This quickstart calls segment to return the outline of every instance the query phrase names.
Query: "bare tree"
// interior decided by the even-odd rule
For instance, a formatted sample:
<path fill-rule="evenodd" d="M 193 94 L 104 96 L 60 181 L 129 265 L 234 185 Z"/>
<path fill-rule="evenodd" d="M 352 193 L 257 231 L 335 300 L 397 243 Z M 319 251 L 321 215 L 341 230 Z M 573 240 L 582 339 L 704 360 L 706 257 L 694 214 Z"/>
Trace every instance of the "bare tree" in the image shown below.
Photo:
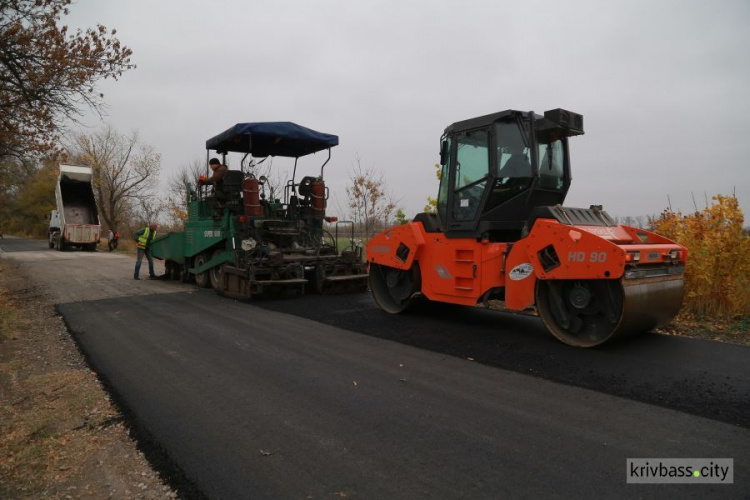
<path fill-rule="evenodd" d="M 648 216 L 615 216 L 614 219 L 617 224 L 621 224 L 627 226 L 642 229 L 646 229 L 650 227 L 652 219 Z"/>
<path fill-rule="evenodd" d="M 388 192 L 382 174 L 375 171 L 374 167 L 362 168 L 361 159 L 356 156 L 353 170 L 350 174 L 350 186 L 346 188 L 350 213 L 355 224 L 364 234 L 368 238 L 378 229 L 389 225 L 391 216 L 397 206 Z"/>
<path fill-rule="evenodd" d="M 184 165 L 177 171 L 173 173 L 168 182 L 168 189 L 171 196 L 187 198 L 188 189 L 194 189 L 197 179 L 202 175 L 206 173 L 205 161 L 199 158 L 197 158 Z"/>
<path fill-rule="evenodd" d="M 144 226 L 157 221 L 165 210 L 166 206 L 163 200 L 157 197 L 150 196 L 148 197 L 140 198 L 138 201 L 138 205 L 137 209 L 138 213 L 138 218 L 140 219 L 139 226 Z"/>
<path fill-rule="evenodd" d="M 289 179 L 288 172 L 282 174 L 282 170 L 273 167 L 273 158 L 269 157 L 258 161 L 252 159 L 246 170 L 254 175 L 259 179 L 264 179 L 264 184 L 262 189 L 269 201 L 283 198 L 284 191 L 284 187 Z"/>
<path fill-rule="evenodd" d="M 142 202 L 154 196 L 152 181 L 157 180 L 160 169 L 160 156 L 151 146 L 141 143 L 136 131 L 126 136 L 108 126 L 91 134 L 79 133 L 73 136 L 68 151 L 68 158 L 71 162 L 92 167 L 94 174 L 94 188 L 101 216 L 109 228 L 116 231 L 121 224 L 130 222 L 123 217 L 127 212 L 142 207 Z"/>
<path fill-rule="evenodd" d="M 184 165 L 177 171 L 173 173 L 168 182 L 168 195 L 165 209 L 172 225 L 177 229 L 182 227 L 188 215 L 188 204 L 190 193 L 195 191 L 196 183 L 199 176 L 206 173 L 206 169 L 205 160 L 197 158 Z"/>

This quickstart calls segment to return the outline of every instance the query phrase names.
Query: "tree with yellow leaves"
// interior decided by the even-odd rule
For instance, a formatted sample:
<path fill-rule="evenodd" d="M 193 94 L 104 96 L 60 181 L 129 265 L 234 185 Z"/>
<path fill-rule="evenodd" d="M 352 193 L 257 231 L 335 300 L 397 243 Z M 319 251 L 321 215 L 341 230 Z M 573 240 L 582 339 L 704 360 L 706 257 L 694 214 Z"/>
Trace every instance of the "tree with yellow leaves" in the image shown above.
<path fill-rule="evenodd" d="M 750 315 L 750 238 L 743 230 L 744 217 L 736 197 L 718 195 L 712 198 L 712 204 L 700 211 L 686 215 L 666 209 L 652 224 L 656 232 L 676 241 L 688 248 L 688 261 L 686 271 L 684 310 L 702 317 L 731 319 L 740 316 Z"/>

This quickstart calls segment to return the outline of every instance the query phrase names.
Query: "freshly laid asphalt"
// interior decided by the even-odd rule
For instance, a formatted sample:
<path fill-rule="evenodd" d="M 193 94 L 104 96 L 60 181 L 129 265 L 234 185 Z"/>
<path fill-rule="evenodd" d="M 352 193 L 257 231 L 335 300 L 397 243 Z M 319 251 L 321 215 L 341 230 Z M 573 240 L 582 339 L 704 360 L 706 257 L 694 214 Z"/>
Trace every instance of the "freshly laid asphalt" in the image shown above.
<path fill-rule="evenodd" d="M 297 300 L 258 302 L 259 307 L 300 316 L 343 329 L 406 344 L 444 354 L 471 359 L 479 363 L 686 412 L 750 428 L 750 347 L 694 339 L 651 334 L 627 338 L 592 349 L 575 348 L 562 344 L 548 333 L 539 319 L 530 316 L 419 301 L 413 311 L 399 315 L 384 314 L 375 305 L 369 294 L 340 295 L 335 301 L 326 296 L 307 296 Z"/>
<path fill-rule="evenodd" d="M 541 362 L 530 364 L 528 376 L 463 358 L 483 355 L 479 347 L 457 355 L 414 347 L 286 313 L 220 298 L 208 290 L 64 304 L 58 308 L 95 370 L 107 381 L 133 420 L 194 485 L 193 493 L 215 498 L 443 498 L 559 497 L 576 498 L 744 498 L 750 493 L 750 486 L 741 472 L 750 459 L 750 429 L 540 378 Z M 736 471 L 734 485 L 625 485 L 626 458 L 674 458 L 734 458 Z M 629 344 L 618 350 L 584 351 L 551 347 L 550 366 L 590 359 L 581 370 L 605 382 L 610 379 L 626 385 L 624 366 L 642 349 Z M 341 304 L 361 304 L 347 313 L 374 329 L 365 293 L 353 298 L 331 296 L 273 303 L 273 307 L 325 311 L 341 319 Z M 531 325 L 535 319 L 511 317 L 511 326 L 495 327 L 495 340 L 502 345 L 509 330 L 531 329 L 531 342 L 506 346 L 525 357 L 543 341 Z M 423 335 L 439 337 L 447 318 L 435 311 L 413 319 L 424 328 Z M 486 329 L 484 314 L 450 312 L 462 330 Z M 409 319 L 402 329 L 386 315 L 381 328 L 394 335 L 414 333 Z M 724 372 L 734 373 L 735 356 L 716 361 Z M 664 362 L 665 373 L 678 364 L 673 360 Z M 710 371 L 715 363 L 687 369 Z M 686 349 L 678 342 L 672 359 Z M 602 372 L 610 364 L 615 376 Z"/>
<path fill-rule="evenodd" d="M 108 253 L 52 252 L 41 241 L 34 244 L 0 239 L 2 264 L 24 267 L 32 280 L 55 297 L 66 324 L 94 369 L 111 390 L 149 459 L 189 498 L 406 498 L 750 498 L 750 483 L 745 472 L 750 459 L 750 378 L 746 369 L 749 348 L 688 339 L 649 335 L 587 351 L 564 346 L 548 335 L 537 318 L 425 303 L 407 315 L 391 316 L 378 311 L 368 293 L 246 303 L 221 298 L 209 291 L 175 283 L 132 280 L 132 259 Z M 734 458 L 734 484 L 626 485 L 626 458 Z"/>

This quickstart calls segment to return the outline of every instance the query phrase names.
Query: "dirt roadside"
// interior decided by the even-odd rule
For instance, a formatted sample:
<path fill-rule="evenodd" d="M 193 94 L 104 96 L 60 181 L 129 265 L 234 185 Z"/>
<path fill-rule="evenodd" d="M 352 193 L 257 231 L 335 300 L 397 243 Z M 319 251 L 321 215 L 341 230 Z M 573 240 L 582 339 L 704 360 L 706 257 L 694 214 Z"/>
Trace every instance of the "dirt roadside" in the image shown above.
<path fill-rule="evenodd" d="M 177 498 L 177 493 L 160 478 L 138 449 L 121 415 L 95 374 L 90 370 L 67 331 L 61 318 L 55 314 L 53 297 L 39 285 L 31 281 L 24 268 L 0 259 L 0 498 L 139 498 L 146 499 Z"/>
<path fill-rule="evenodd" d="M 688 314 L 679 314 L 670 324 L 661 329 L 657 330 L 657 333 L 676 336 L 681 336 L 706 340 L 750 346 L 750 317 L 739 318 L 734 320 L 714 321 L 709 321 L 700 319 Z"/>

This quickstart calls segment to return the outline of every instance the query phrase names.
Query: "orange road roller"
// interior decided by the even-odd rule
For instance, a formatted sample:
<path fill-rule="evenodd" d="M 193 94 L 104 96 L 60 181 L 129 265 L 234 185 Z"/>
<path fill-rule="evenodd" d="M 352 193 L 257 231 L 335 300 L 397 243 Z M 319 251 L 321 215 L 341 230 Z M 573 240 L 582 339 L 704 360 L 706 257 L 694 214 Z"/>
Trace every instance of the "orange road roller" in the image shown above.
<path fill-rule="evenodd" d="M 682 303 L 687 248 L 649 231 L 617 224 L 601 207 L 575 208 L 562 206 L 571 183 L 569 138 L 584 134 L 582 115 L 556 108 L 540 114 L 509 110 L 455 123 L 446 129 L 440 141 L 441 178 L 436 213 L 419 213 L 411 223 L 394 227 L 375 236 L 367 245 L 370 288 L 379 307 L 389 313 L 402 313 L 417 295 L 432 301 L 472 306 L 493 301 L 510 311 L 536 310 L 548 330 L 563 343 L 580 347 L 593 347 L 620 336 L 645 331 L 665 325 L 676 315 Z"/>

